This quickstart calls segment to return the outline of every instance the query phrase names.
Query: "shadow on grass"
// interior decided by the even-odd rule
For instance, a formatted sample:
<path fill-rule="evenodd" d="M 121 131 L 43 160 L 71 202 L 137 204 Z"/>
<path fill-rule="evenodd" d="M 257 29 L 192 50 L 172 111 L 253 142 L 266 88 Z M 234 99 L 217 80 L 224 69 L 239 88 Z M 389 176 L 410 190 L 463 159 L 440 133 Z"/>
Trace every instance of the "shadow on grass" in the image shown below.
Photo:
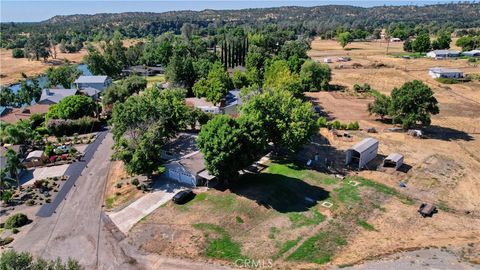
<path fill-rule="evenodd" d="M 319 201 L 329 198 L 329 192 L 319 187 L 311 185 L 299 179 L 277 174 L 268 173 L 256 174 L 247 174 L 241 176 L 239 180 L 231 185 L 229 188 L 231 192 L 254 201 L 258 204 L 270 209 L 274 209 L 279 212 L 283 213 L 292 212 L 300 212 L 307 211 Z"/>
<path fill-rule="evenodd" d="M 425 133 L 426 136 L 430 138 L 435 139 L 447 141 L 456 141 L 460 140 L 467 141 L 471 141 L 475 139 L 469 134 L 465 132 L 451 128 L 438 126 L 436 125 L 432 125 L 424 129 Z"/>

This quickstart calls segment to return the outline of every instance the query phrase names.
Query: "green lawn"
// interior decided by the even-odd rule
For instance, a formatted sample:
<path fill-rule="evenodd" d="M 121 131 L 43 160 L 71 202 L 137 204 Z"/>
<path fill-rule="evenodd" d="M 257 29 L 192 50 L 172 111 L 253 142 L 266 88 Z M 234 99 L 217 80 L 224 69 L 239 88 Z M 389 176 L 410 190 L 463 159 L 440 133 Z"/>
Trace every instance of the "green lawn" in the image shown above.
<path fill-rule="evenodd" d="M 244 259 L 248 258 L 241 254 L 241 247 L 239 243 L 233 241 L 228 233 L 222 228 L 216 225 L 207 223 L 198 223 L 193 225 L 193 227 L 202 231 L 207 240 L 207 245 L 205 251 L 205 255 L 212 258 L 228 260 L 229 261 L 234 261 L 240 259 Z"/>

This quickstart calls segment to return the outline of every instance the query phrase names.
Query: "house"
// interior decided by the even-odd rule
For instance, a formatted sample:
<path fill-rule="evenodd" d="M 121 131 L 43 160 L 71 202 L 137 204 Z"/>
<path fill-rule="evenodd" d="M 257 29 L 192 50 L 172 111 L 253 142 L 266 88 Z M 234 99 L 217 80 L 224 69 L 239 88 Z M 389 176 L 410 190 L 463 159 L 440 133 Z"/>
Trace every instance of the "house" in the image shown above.
<path fill-rule="evenodd" d="M 3 122 L 12 124 L 18 122 L 16 121 L 24 120 L 28 120 L 34 114 L 43 114 L 47 113 L 50 106 L 49 104 L 40 104 L 36 103 L 36 104 L 20 108 L 5 108 L 4 113 L 0 115 L 0 121 L 4 121 Z"/>
<path fill-rule="evenodd" d="M 449 50 L 435 50 L 427 53 L 426 56 L 432 58 L 441 59 L 451 57 L 458 57 L 460 56 L 460 52 L 459 51 Z"/>
<path fill-rule="evenodd" d="M 462 78 L 464 77 L 464 73 L 461 70 L 457 69 L 443 68 L 439 67 L 429 68 L 429 75 L 433 78 Z"/>
<path fill-rule="evenodd" d="M 358 167 L 358 169 L 362 169 L 369 162 L 374 159 L 377 155 L 379 145 L 379 141 L 373 138 L 366 138 L 352 147 L 347 150 L 346 155 L 346 165 L 353 165 Z"/>
<path fill-rule="evenodd" d="M 56 104 L 61 100 L 66 97 L 76 95 L 77 93 L 77 89 L 42 89 L 42 94 L 39 101 L 38 100 L 37 104 L 44 104 L 51 105 Z"/>
<path fill-rule="evenodd" d="M 186 104 L 193 107 L 198 108 L 204 112 L 214 114 L 219 114 L 238 115 L 239 109 L 243 104 L 243 100 L 240 95 L 240 90 L 236 89 L 234 90 L 230 90 L 226 95 L 221 101 L 220 104 L 216 105 L 208 101 L 204 98 L 195 98 L 197 97 L 190 98 L 186 98 Z"/>
<path fill-rule="evenodd" d="M 78 79 L 74 81 L 75 87 L 80 90 L 83 89 L 90 87 L 102 91 L 112 84 L 112 79 L 107 76 L 85 76 L 81 75 Z"/>
<path fill-rule="evenodd" d="M 168 178 L 190 186 L 197 186 L 206 184 L 215 177 L 209 174 L 205 167 L 203 154 L 198 149 L 196 146 L 196 136 L 192 134 L 183 133 L 169 143 L 162 147 L 161 154 L 162 159 L 169 161 L 164 165 L 165 169 L 165 174 Z"/>
<path fill-rule="evenodd" d="M 211 102 L 206 100 L 206 98 L 205 98 L 189 97 L 191 98 L 186 98 L 186 104 L 193 107 L 197 108 L 203 111 L 204 112 L 214 114 L 219 114 L 220 112 L 220 106 L 215 105 Z"/>
<path fill-rule="evenodd" d="M 81 89 L 79 92 L 84 95 L 87 96 L 91 97 L 94 101 L 98 101 L 100 99 L 100 95 L 101 91 L 97 89 L 90 87 L 86 87 L 88 88 Z"/>
<path fill-rule="evenodd" d="M 402 155 L 398 153 L 391 153 L 384 159 L 383 163 L 383 167 L 392 167 L 396 169 L 397 170 L 402 166 L 404 158 L 403 155 Z"/>
<path fill-rule="evenodd" d="M 475 49 L 477 50 L 468 51 L 461 53 L 465 56 L 474 57 L 480 57 L 480 49 Z"/>

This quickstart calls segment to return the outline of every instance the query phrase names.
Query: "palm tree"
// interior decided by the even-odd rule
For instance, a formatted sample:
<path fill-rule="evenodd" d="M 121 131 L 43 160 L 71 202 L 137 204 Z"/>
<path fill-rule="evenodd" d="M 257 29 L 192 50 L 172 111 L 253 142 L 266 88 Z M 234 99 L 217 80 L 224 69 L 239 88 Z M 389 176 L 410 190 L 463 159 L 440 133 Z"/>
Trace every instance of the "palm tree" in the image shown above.
<path fill-rule="evenodd" d="M 7 149 L 5 156 L 6 158 L 6 171 L 10 173 L 10 177 L 11 177 L 16 180 L 18 189 L 20 188 L 19 173 L 18 171 L 24 168 L 24 166 L 21 162 L 18 154 L 12 149 Z"/>

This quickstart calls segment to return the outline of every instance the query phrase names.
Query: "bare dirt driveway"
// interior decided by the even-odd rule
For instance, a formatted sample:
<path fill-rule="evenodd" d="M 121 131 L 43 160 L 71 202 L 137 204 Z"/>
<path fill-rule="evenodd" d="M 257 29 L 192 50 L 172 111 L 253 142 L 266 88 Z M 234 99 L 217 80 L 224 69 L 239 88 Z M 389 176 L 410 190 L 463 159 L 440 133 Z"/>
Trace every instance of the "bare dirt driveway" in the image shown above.
<path fill-rule="evenodd" d="M 222 267 L 191 262 L 187 260 L 173 259 L 139 253 L 136 249 L 121 239 L 117 240 L 105 225 L 102 216 L 103 212 L 102 207 L 106 179 L 110 163 L 113 142 L 112 135 L 109 133 L 99 146 L 92 159 L 84 170 L 74 186 L 67 195 L 64 201 L 59 205 L 54 214 L 49 217 L 37 218 L 28 230 L 21 232 L 13 243 L 13 247 L 18 250 L 30 252 L 37 256 L 53 259 L 59 257 L 64 260 L 74 258 L 88 269 L 223 269 Z"/>

